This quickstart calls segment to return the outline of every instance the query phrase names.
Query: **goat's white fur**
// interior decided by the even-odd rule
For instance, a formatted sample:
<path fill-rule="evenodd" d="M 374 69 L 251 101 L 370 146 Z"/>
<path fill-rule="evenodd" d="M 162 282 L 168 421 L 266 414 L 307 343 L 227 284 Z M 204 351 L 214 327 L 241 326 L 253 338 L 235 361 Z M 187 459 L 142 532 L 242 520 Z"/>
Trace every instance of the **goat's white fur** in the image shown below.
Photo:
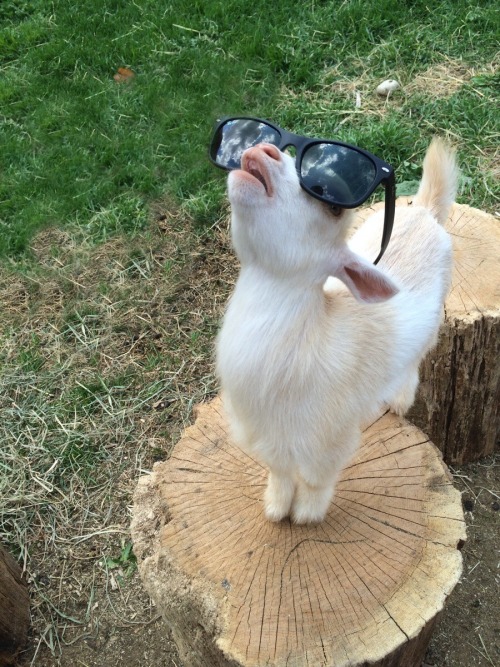
<path fill-rule="evenodd" d="M 442 226 L 455 195 L 457 172 L 453 151 L 442 141 L 435 138 L 426 155 L 421 185 L 412 207 L 397 207 L 392 238 L 378 268 L 370 264 L 378 254 L 383 222 L 383 210 L 371 216 L 347 243 L 346 236 L 353 214 L 346 209 L 337 218 L 327 206 L 306 194 L 300 187 L 293 159 L 270 145 L 261 145 L 245 151 L 242 170 L 229 173 L 228 192 L 232 210 L 232 241 L 242 265 L 217 341 L 217 370 L 221 383 L 224 404 L 235 443 L 269 467 L 269 479 L 264 501 L 266 518 L 277 522 L 289 514 L 298 523 L 321 521 L 327 512 L 338 476 L 358 448 L 362 425 L 376 415 L 385 403 L 402 416 L 414 401 L 420 360 L 436 341 L 451 277 L 452 257 L 450 238 Z"/>

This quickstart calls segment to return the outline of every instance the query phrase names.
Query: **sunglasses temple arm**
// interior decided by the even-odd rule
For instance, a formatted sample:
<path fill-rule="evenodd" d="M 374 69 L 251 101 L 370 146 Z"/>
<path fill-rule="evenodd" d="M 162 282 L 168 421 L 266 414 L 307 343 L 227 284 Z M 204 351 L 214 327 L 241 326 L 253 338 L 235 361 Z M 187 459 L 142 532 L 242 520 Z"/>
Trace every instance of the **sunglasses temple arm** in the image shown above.
<path fill-rule="evenodd" d="M 381 245 L 381 249 L 374 263 L 376 265 L 383 255 L 388 245 L 392 233 L 395 211 L 396 187 L 395 176 L 392 172 L 385 182 L 385 207 L 384 224 Z"/>

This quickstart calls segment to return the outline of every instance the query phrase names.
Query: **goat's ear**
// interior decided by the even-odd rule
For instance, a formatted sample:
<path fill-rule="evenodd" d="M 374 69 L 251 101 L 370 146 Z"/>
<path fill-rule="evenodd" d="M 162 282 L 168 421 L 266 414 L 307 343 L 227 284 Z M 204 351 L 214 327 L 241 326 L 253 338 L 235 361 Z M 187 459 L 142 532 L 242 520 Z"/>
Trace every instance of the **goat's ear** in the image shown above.
<path fill-rule="evenodd" d="M 355 298 L 359 301 L 367 303 L 374 303 L 386 301 L 398 293 L 399 290 L 395 284 L 381 271 L 361 257 L 357 255 L 347 248 L 341 251 L 339 261 L 331 274 L 340 279 L 349 289 Z"/>

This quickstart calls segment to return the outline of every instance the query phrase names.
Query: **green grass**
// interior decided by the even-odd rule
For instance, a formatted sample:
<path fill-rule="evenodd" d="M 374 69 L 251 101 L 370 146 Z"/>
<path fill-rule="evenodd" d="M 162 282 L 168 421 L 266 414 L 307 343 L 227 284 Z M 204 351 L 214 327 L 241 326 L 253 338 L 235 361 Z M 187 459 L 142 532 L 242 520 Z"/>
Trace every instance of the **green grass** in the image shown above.
<path fill-rule="evenodd" d="M 146 227 L 150 202 L 166 193 L 175 207 L 183 207 L 199 225 L 210 225 L 216 220 L 223 202 L 224 180 L 206 162 L 206 149 L 213 119 L 219 114 L 244 112 L 272 118 L 293 131 L 339 137 L 378 153 L 397 167 L 399 180 L 409 180 L 419 162 L 433 132 L 448 132 L 457 140 L 466 175 L 472 179 L 467 197 L 474 205 L 493 208 L 495 184 L 487 169 L 499 135 L 494 93 L 499 81 L 491 65 L 495 56 L 499 26 L 497 2 L 487 0 L 474 4 L 467 0 L 405 3 L 396 0 L 292 3 L 279 0 L 271 6 L 266 2 L 176 0 L 167 4 L 144 0 L 124 3 L 102 0 L 82 4 L 64 0 L 48 3 L 37 0 L 4 0 L 0 8 L 0 120 L 1 124 L 0 255 L 22 252 L 38 228 L 48 225 L 80 225 L 97 242 L 117 233 L 133 233 Z M 448 98 L 435 98 L 431 90 L 411 95 L 396 94 L 382 114 L 354 113 L 353 99 L 343 92 L 352 81 L 361 80 L 366 105 L 372 106 L 373 89 L 383 78 L 397 76 L 404 85 L 433 65 L 452 59 L 479 73 Z M 113 76 L 119 66 L 127 66 L 137 74 L 130 83 L 115 83 Z"/>
<path fill-rule="evenodd" d="M 121 550 L 118 556 L 112 557 L 107 557 L 104 561 L 105 566 L 110 570 L 119 569 L 117 570 L 123 574 L 119 575 L 121 579 L 129 577 L 137 570 L 137 561 L 135 556 L 133 553 L 133 546 L 131 542 L 125 542 L 123 539 Z"/>

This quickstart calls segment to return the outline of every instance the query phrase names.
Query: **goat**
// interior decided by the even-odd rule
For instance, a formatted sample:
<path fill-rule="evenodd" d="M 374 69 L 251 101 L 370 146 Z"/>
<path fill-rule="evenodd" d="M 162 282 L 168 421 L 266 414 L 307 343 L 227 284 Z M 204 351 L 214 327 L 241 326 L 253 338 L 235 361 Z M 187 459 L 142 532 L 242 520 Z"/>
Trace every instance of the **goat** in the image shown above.
<path fill-rule="evenodd" d="M 353 210 L 332 208 L 307 194 L 300 186 L 293 158 L 270 144 L 260 144 L 244 151 L 240 170 L 230 172 L 228 179 L 232 243 L 242 266 L 216 343 L 216 369 L 221 383 L 223 403 L 234 442 L 270 469 L 264 500 L 265 517 L 274 522 L 289 516 L 297 523 L 320 522 L 326 515 L 340 473 L 358 449 L 363 424 L 377 415 L 385 404 L 402 416 L 414 402 L 420 359 L 436 344 L 445 299 L 451 283 L 452 257 L 451 240 L 443 225 L 455 196 L 458 173 L 453 150 L 442 140 L 435 138 L 427 151 L 418 193 L 412 207 L 397 207 L 392 238 L 377 268 L 370 263 L 378 252 L 384 211 L 374 213 L 348 241 L 348 231 L 353 219 Z"/>

